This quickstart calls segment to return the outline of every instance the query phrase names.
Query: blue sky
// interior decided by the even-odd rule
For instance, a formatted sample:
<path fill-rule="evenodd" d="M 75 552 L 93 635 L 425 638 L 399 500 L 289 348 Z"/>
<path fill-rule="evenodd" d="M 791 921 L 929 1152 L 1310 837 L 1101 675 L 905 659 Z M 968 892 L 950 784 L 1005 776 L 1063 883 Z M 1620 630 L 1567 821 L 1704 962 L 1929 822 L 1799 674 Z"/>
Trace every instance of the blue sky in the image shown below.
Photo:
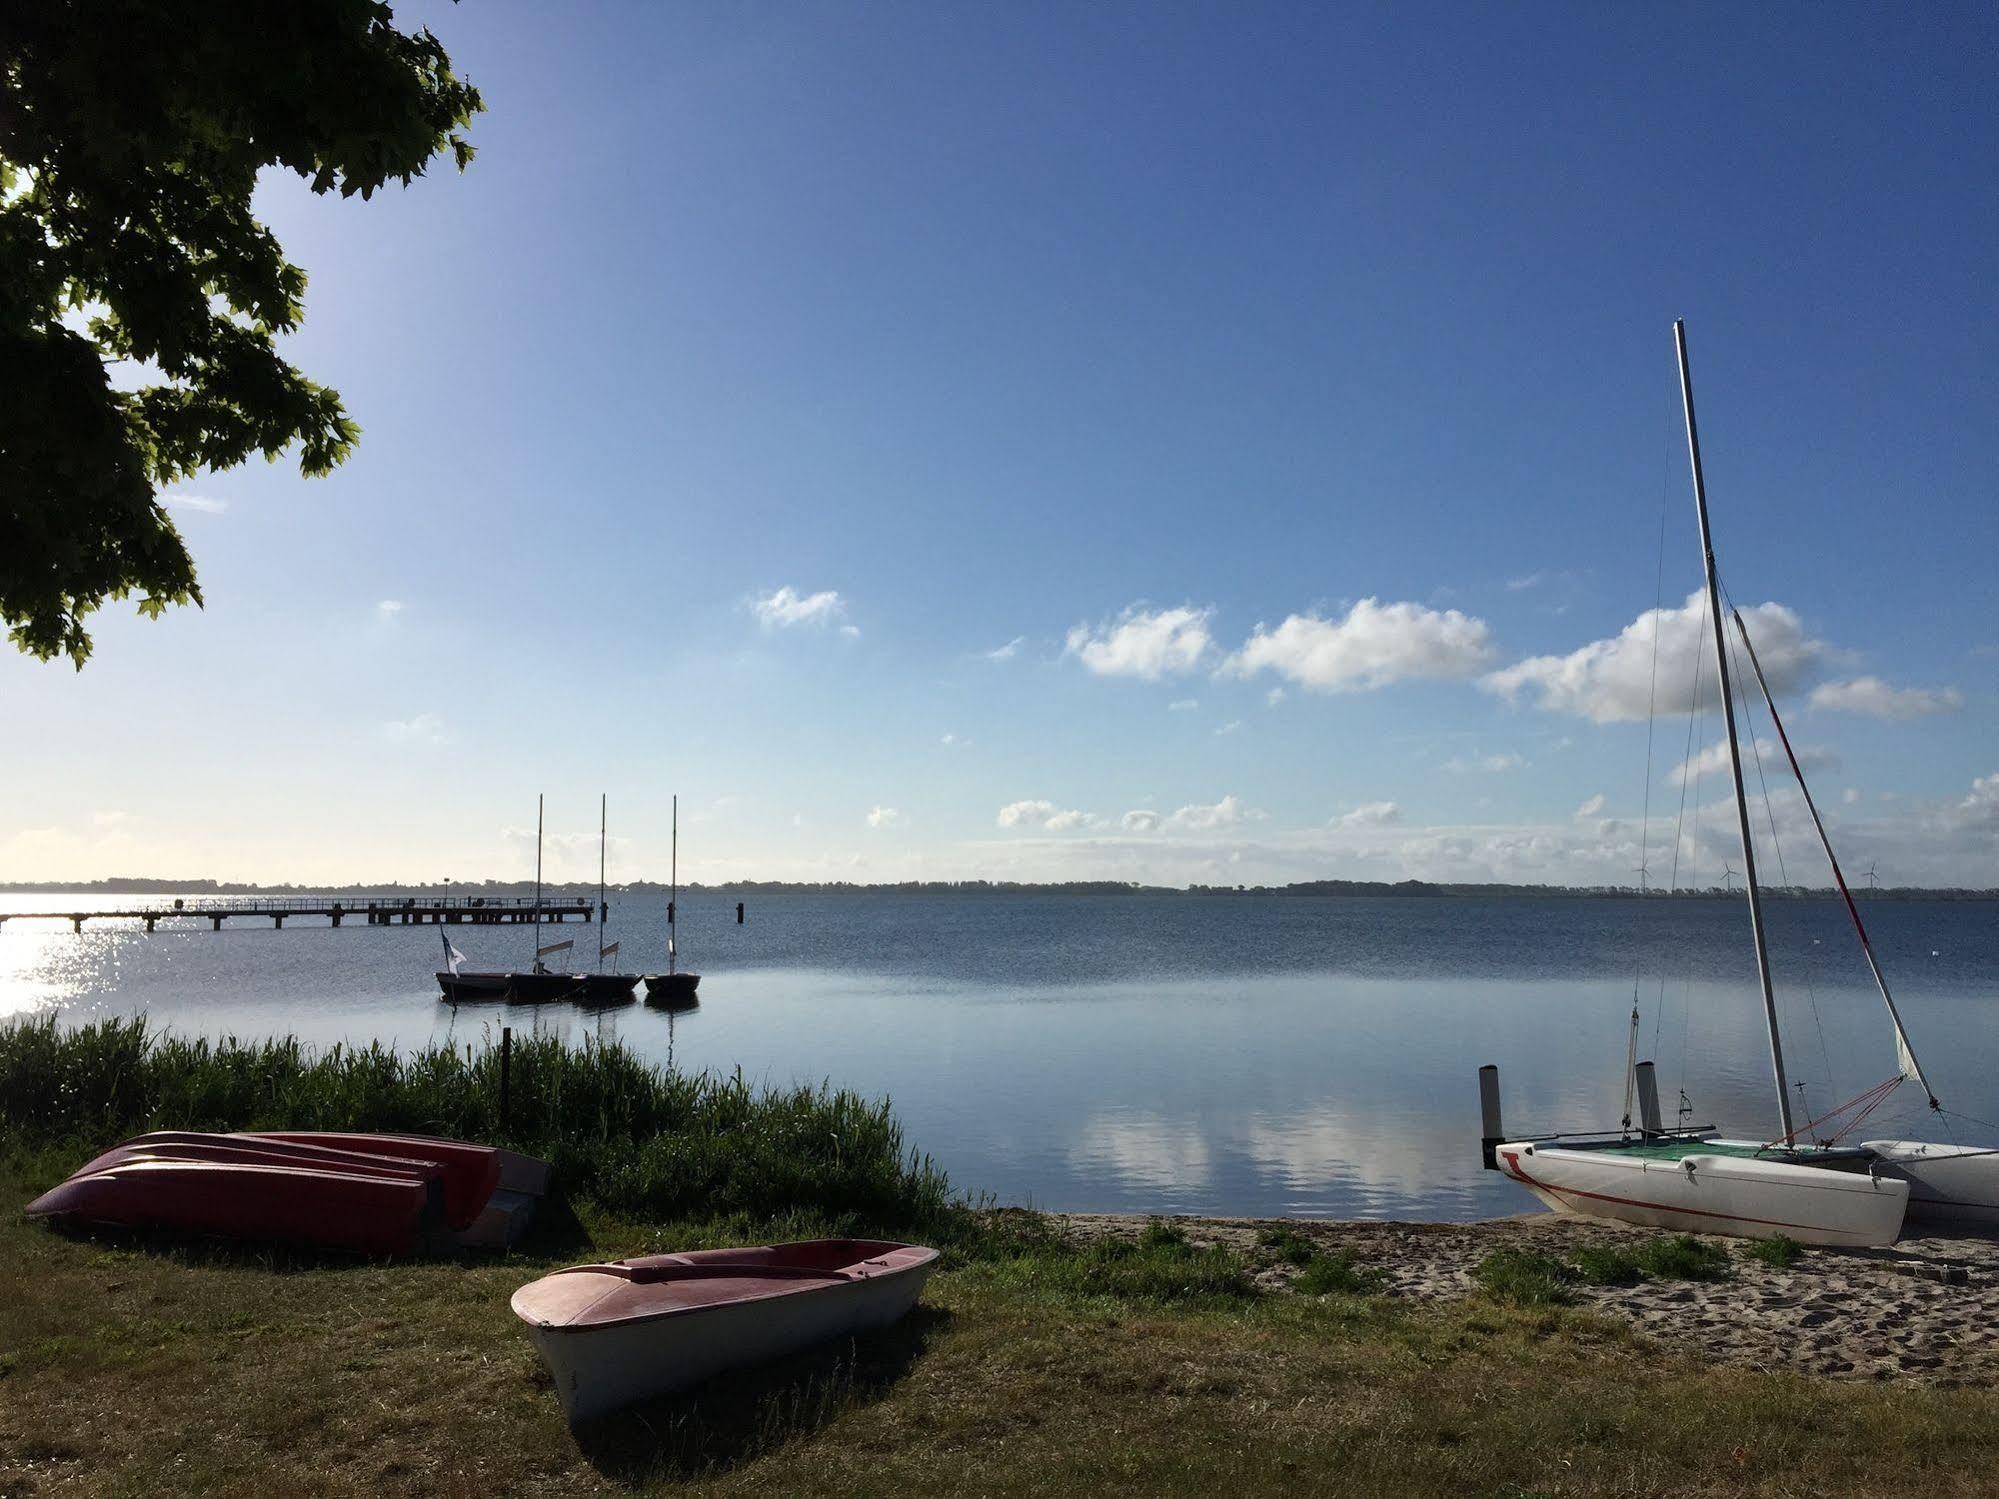
<path fill-rule="evenodd" d="M 262 463 L 180 486 L 176 504 L 209 604 L 150 623 L 109 607 L 86 671 L 0 658 L 0 777 L 34 791 L 0 808 L 0 879 L 177 873 L 274 880 L 520 876 L 536 792 L 548 793 L 558 872 L 593 871 L 596 794 L 611 795 L 614 877 L 665 873 L 668 795 L 682 796 L 683 876 L 1131 878 L 1174 883 L 1323 877 L 1624 881 L 1675 839 L 1686 691 L 1658 717 L 1648 826 L 1643 704 L 1664 510 L 1664 604 L 1677 612 L 1700 581 L 1669 325 L 1688 319 L 1723 576 L 1779 656 L 1786 713 L 1844 845 L 1888 879 L 1999 884 L 1998 628 L 1991 607 L 1999 444 L 1999 217 L 1993 15 L 1967 7 L 537 6 L 399 6 L 434 29 L 487 99 L 472 170 L 343 204 L 274 177 L 260 203 L 311 287 L 292 358 L 342 391 L 364 439 L 329 480 Z M 1705 884 L 1727 853 L 1711 770 L 1688 789 L 1687 867 Z M 1792 799 L 1774 804 L 1787 859 L 1818 879 Z M 1674 612 L 1659 637 L 1669 667 L 1701 623 Z"/>

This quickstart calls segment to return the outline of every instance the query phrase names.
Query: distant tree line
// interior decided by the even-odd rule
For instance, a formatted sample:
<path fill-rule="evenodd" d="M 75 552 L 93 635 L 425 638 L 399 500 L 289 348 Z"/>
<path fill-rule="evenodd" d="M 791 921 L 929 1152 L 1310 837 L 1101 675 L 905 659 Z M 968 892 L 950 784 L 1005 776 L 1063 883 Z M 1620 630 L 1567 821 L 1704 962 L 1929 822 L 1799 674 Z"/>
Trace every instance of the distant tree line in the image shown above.
<path fill-rule="evenodd" d="M 1742 899 L 1742 887 L 1705 886 L 1671 890 L 1614 885 L 1570 886 L 1507 883 L 1456 883 L 1317 880 L 1280 885 L 1192 885 L 1185 888 L 1113 881 L 1031 882 L 970 880 L 875 883 L 758 881 L 682 884 L 682 898 L 725 894 L 732 899 L 756 896 L 1077 896 L 1348 898 L 1568 898 L 1700 900 Z M 288 895 L 293 894 L 374 895 L 529 896 L 534 888 L 532 881 L 385 882 L 346 884 L 261 884 L 197 879 L 117 877 L 85 882 L 0 882 L 0 894 Z M 1853 892 L 1861 900 L 1999 900 L 1999 888 L 1895 886 Z M 1768 899 L 1830 899 L 1838 894 L 1831 887 L 1760 886 Z M 595 891 L 594 881 L 549 882 L 542 887 L 546 895 L 573 897 Z M 639 881 L 609 886 L 619 895 L 668 895 L 665 883 Z"/>

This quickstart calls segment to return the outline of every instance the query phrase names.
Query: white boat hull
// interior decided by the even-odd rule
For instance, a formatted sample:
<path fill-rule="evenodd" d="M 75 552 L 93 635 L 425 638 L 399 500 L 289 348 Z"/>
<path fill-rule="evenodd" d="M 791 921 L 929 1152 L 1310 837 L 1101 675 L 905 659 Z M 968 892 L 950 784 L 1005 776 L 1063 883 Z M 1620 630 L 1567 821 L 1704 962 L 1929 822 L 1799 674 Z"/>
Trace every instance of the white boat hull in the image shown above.
<path fill-rule="evenodd" d="M 1865 1247 L 1889 1245 L 1898 1238 L 1910 1198 L 1910 1183 L 1900 1179 L 1784 1162 L 1695 1153 L 1676 1160 L 1621 1153 L 1615 1149 L 1574 1149 L 1516 1141 L 1497 1145 L 1499 1167 L 1558 1212 L 1682 1231 L 1754 1238 L 1788 1237 L 1807 1244 Z"/>
<path fill-rule="evenodd" d="M 1884 1173 L 1907 1182 L 1910 1190 L 1908 1216 L 1917 1221 L 1999 1226 L 1999 1153 L 1989 1148 L 1910 1141 L 1868 1141 L 1862 1143 Z"/>
<path fill-rule="evenodd" d="M 572 1426 L 635 1402 L 677 1391 L 723 1371 L 775 1358 L 831 1339 L 890 1325 L 912 1309 L 935 1262 L 896 1273 L 813 1290 L 810 1295 L 773 1297 L 711 1306 L 667 1317 L 577 1328 L 529 1324 L 528 1334 L 553 1373 L 558 1396 Z"/>

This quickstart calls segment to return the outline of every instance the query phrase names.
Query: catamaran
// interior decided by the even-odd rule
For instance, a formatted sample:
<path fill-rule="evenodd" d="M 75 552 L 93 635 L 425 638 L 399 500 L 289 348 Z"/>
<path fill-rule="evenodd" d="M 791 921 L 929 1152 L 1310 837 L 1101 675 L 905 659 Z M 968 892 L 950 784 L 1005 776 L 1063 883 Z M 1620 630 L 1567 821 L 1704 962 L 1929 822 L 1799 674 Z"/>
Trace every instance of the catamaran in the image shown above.
<path fill-rule="evenodd" d="M 1794 1122 L 1771 974 L 1730 677 L 1730 655 L 1712 541 L 1684 323 L 1674 328 L 1689 458 L 1703 557 L 1706 596 L 1741 847 L 1746 895 L 1778 1109 L 1779 1133 L 1770 1141 L 1722 1138 L 1712 1126 L 1662 1124 L 1652 1063 L 1636 1059 L 1637 1011 L 1627 1061 L 1627 1114 L 1617 1131 L 1513 1137 L 1503 1129 L 1496 1067 L 1480 1069 L 1484 1159 L 1557 1211 L 1679 1230 L 1846 1246 L 1883 1246 L 1899 1238 L 1906 1218 L 1999 1223 L 1999 1150 L 1893 1139 L 1842 1143 L 1904 1083 L 1915 1082 L 1935 1114 L 1945 1113 L 1922 1070 L 1780 718 L 1741 612 L 1730 612 L 1893 1026 L 1897 1067 L 1895 1075 L 1816 1119 Z M 1628 1105 L 1635 1093 L 1641 1115 L 1634 1131 Z"/>

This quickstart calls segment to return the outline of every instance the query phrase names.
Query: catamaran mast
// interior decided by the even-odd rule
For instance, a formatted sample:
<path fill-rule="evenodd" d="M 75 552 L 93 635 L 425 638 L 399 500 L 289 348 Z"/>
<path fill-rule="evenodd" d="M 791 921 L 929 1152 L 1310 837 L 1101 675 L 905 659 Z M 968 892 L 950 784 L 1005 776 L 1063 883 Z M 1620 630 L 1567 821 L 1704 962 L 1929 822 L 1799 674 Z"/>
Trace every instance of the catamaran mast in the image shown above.
<path fill-rule="evenodd" d="M 604 924 L 607 911 L 605 904 L 605 853 L 607 837 L 607 794 L 600 792 L 600 874 L 598 892 L 599 949 L 598 970 L 601 974 L 603 959 L 605 955 Z"/>
<path fill-rule="evenodd" d="M 1737 814 L 1755 953 L 1768 1031 L 1772 1067 L 1784 1142 L 1792 1141 L 1794 1134 L 1787 1080 L 1767 950 L 1765 930 L 1756 877 L 1750 818 L 1738 745 L 1726 643 L 1706 499 L 1684 322 L 1676 319 L 1674 329 L 1690 459 L 1703 554 L 1706 589 Z"/>

